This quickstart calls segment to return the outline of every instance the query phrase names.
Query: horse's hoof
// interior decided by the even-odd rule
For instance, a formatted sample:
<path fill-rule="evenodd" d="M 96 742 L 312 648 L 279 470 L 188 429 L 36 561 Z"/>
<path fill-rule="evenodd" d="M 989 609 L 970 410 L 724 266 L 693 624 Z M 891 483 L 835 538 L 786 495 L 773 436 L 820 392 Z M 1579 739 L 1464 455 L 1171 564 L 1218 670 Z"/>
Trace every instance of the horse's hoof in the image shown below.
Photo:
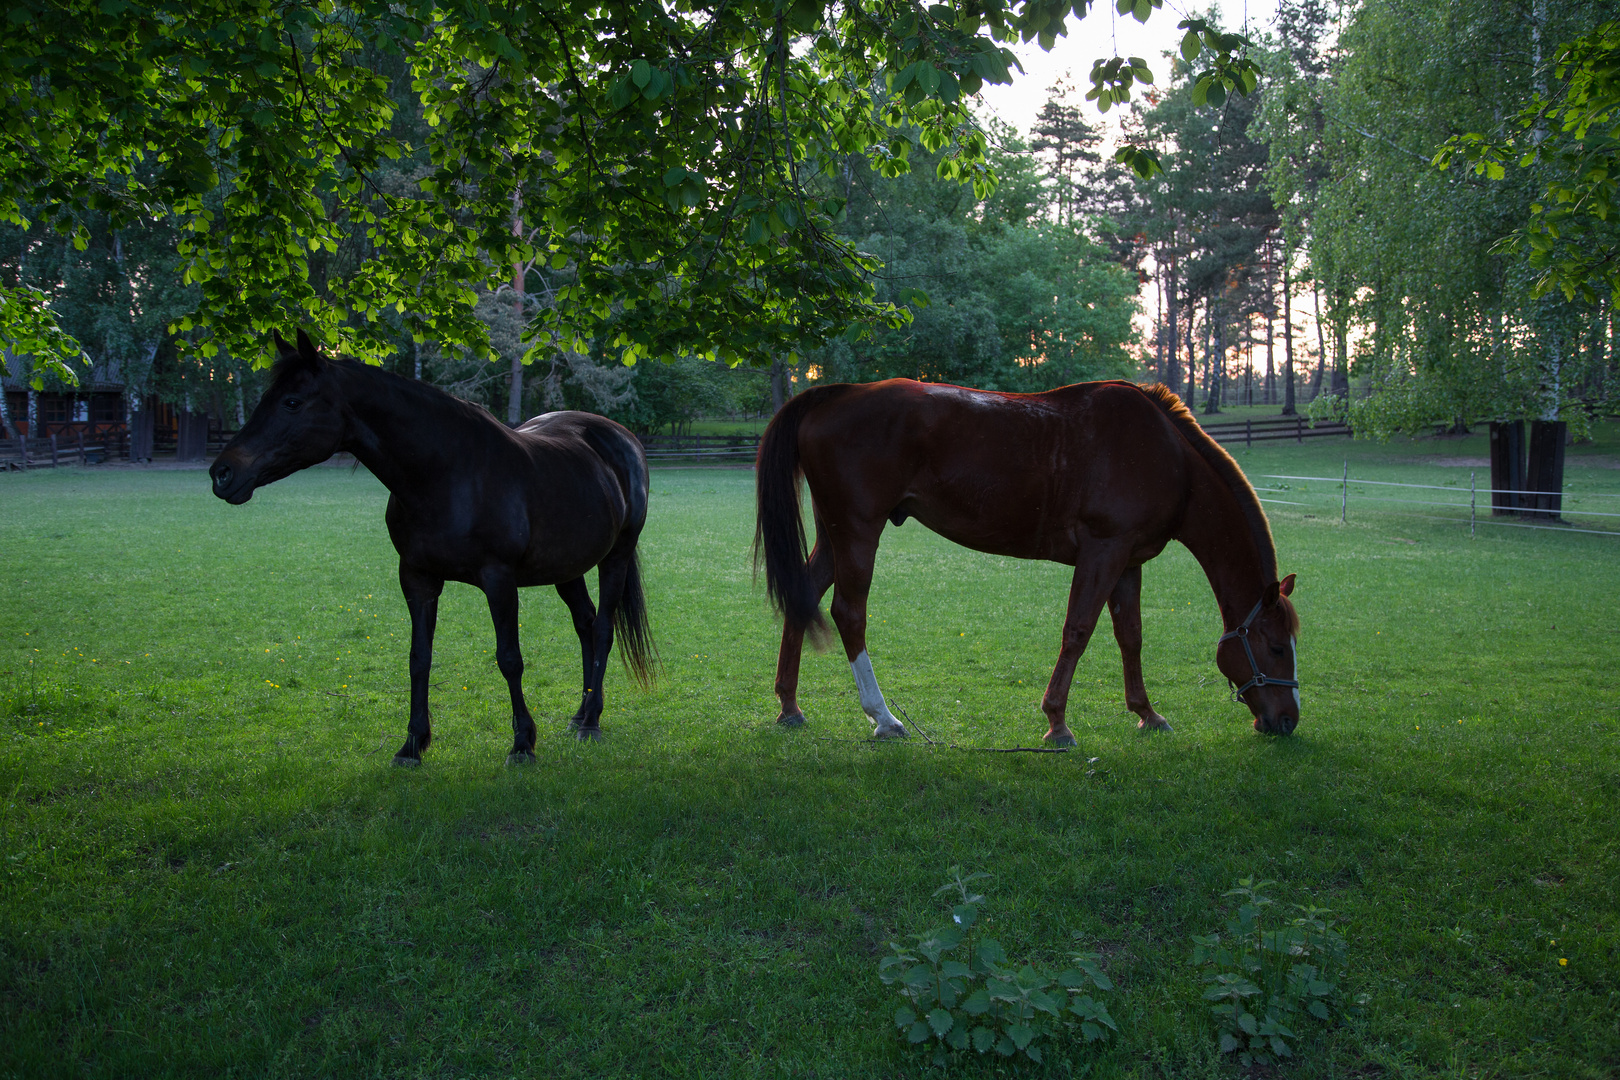
<path fill-rule="evenodd" d="M 1174 732 L 1171 724 L 1163 717 L 1154 713 L 1147 717 L 1143 717 L 1139 720 L 1138 729 L 1142 731 L 1155 731 Z"/>
<path fill-rule="evenodd" d="M 411 757 L 401 754 L 396 754 L 392 760 L 393 765 L 400 767 L 414 768 L 420 767 L 421 763 L 420 757 Z"/>
<path fill-rule="evenodd" d="M 506 758 L 506 764 L 509 766 L 523 766 L 532 764 L 536 761 L 536 757 L 532 751 L 511 751 Z"/>
<path fill-rule="evenodd" d="M 873 733 L 873 738 L 881 740 L 909 738 L 909 733 L 903 725 L 897 723 L 893 725 L 877 727 Z"/>
<path fill-rule="evenodd" d="M 1077 741 L 1072 732 L 1065 730 L 1061 732 L 1049 732 L 1043 737 L 1043 741 L 1054 747 L 1068 748 L 1077 746 Z"/>
<path fill-rule="evenodd" d="M 791 729 L 801 727 L 807 723 L 807 719 L 802 712 L 797 712 L 790 714 L 784 712 L 779 715 L 776 722 L 780 726 Z"/>
<path fill-rule="evenodd" d="M 600 740 L 602 736 L 601 729 L 595 726 L 590 727 L 578 726 L 573 729 L 576 737 L 581 741 L 596 741 Z"/>

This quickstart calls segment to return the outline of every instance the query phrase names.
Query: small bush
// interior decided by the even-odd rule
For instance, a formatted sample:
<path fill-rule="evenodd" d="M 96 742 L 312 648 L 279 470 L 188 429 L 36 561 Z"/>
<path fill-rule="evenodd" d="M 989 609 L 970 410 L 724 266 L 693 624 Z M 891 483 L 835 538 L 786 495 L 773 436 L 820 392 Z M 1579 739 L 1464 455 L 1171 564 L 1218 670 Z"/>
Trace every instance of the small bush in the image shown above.
<path fill-rule="evenodd" d="M 1331 1020 L 1336 987 L 1328 975 L 1342 963 L 1346 941 L 1331 929 L 1331 911 L 1309 906 L 1290 905 L 1297 914 L 1290 919 L 1270 910 L 1278 905 L 1260 891 L 1276 883 L 1244 878 L 1224 895 L 1243 898 L 1236 915 L 1226 924 L 1226 935 L 1195 936 L 1192 963 L 1206 970 L 1204 998 L 1211 1001 L 1222 1053 L 1236 1053 L 1239 1065 L 1270 1064 L 1293 1055 L 1291 1041 L 1299 1039 L 1292 1025 Z"/>
<path fill-rule="evenodd" d="M 990 876 L 981 872 L 962 877 L 960 867 L 952 866 L 949 881 L 933 895 L 957 894 L 949 922 L 917 936 L 909 947 L 891 942 L 891 955 L 880 961 L 879 974 L 885 985 L 895 986 L 909 1003 L 896 1009 L 893 1019 L 903 1038 L 911 1045 L 931 1049 L 931 1061 L 944 1066 L 954 1052 L 996 1053 L 1007 1058 L 1020 1056 L 1036 1063 L 1043 1060 L 1042 1044 L 1077 1031 L 1087 1043 L 1106 1040 L 1108 1030 L 1119 1031 L 1103 1002 L 1092 996 L 1112 989 L 1113 984 L 1101 970 L 1097 953 L 1074 953 L 1074 966 L 1054 977 L 1031 964 L 1013 965 L 998 942 L 975 934 L 985 896 L 970 891 L 972 883 Z"/>

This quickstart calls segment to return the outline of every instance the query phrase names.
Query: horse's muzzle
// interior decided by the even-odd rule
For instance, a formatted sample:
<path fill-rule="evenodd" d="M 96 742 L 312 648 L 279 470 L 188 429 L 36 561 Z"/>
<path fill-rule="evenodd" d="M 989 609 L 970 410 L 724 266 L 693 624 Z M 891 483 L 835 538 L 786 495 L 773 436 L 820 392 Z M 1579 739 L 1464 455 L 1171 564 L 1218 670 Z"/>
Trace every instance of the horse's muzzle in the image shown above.
<path fill-rule="evenodd" d="M 1258 717 L 1254 720 L 1253 725 L 1256 731 L 1264 734 L 1284 736 L 1291 734 L 1297 725 L 1298 717 L 1292 713 L 1282 712 L 1271 716 Z"/>
<path fill-rule="evenodd" d="M 209 471 L 212 481 L 212 490 L 215 495 L 233 505 L 240 505 L 250 500 L 255 486 L 252 476 L 236 469 L 222 457 L 214 462 Z"/>

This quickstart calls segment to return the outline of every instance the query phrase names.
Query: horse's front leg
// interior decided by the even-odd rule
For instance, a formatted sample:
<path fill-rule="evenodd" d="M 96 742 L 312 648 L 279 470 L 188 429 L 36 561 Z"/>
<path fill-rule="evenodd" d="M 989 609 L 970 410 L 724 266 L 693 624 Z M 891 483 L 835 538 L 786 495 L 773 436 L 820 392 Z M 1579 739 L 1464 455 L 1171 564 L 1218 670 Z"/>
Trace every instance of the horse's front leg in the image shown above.
<path fill-rule="evenodd" d="M 1049 722 L 1049 729 L 1043 738 L 1056 746 L 1075 746 L 1076 741 L 1066 722 L 1066 706 L 1074 672 L 1094 630 L 1105 599 L 1113 589 L 1123 569 L 1124 559 L 1112 557 L 1112 553 L 1089 546 L 1082 549 L 1072 582 L 1059 655 L 1041 706 Z"/>
<path fill-rule="evenodd" d="M 867 606 L 881 521 L 876 529 L 847 528 L 839 539 L 833 558 L 835 577 L 831 614 L 850 662 L 862 709 L 874 725 L 873 736 L 880 739 L 907 737 L 908 731 L 889 710 L 876 678 L 866 646 Z"/>
<path fill-rule="evenodd" d="M 429 682 L 432 664 L 432 650 L 436 621 L 437 605 L 444 583 L 442 579 L 410 569 L 402 563 L 398 574 L 412 623 L 409 669 L 411 684 L 411 701 L 407 735 L 404 743 L 393 759 L 396 765 L 413 766 L 420 764 L 421 756 L 431 742 L 429 699 Z"/>
<path fill-rule="evenodd" d="M 518 632 L 519 596 L 515 578 L 509 568 L 487 568 L 482 575 L 481 586 L 486 595 L 496 635 L 496 658 L 499 669 L 507 683 L 511 700 L 514 743 L 507 759 L 509 764 L 522 764 L 534 761 L 537 730 L 523 695 L 521 681 L 524 668 Z"/>
<path fill-rule="evenodd" d="M 599 720 L 601 710 L 600 685 L 592 679 L 596 666 L 594 630 L 598 610 L 591 600 L 583 577 L 556 585 L 559 596 L 569 608 L 574 628 L 580 641 L 582 658 L 582 695 L 579 708 L 569 722 L 569 727 L 583 738 L 594 738 L 600 735 Z"/>
<path fill-rule="evenodd" d="M 1115 635 L 1121 653 L 1127 707 L 1139 716 L 1139 729 L 1172 731 L 1168 721 L 1154 710 L 1148 698 L 1141 667 L 1142 626 L 1140 604 L 1141 566 L 1126 568 L 1120 576 L 1109 599 L 1109 607 Z"/>
<path fill-rule="evenodd" d="M 806 719 L 796 699 L 805 629 L 790 627 L 784 622 L 775 681 L 775 692 L 782 707 L 776 722 L 787 727 L 796 727 L 804 724 Z M 806 565 L 818 601 L 833 584 L 834 574 L 832 554 L 820 535 Z"/>

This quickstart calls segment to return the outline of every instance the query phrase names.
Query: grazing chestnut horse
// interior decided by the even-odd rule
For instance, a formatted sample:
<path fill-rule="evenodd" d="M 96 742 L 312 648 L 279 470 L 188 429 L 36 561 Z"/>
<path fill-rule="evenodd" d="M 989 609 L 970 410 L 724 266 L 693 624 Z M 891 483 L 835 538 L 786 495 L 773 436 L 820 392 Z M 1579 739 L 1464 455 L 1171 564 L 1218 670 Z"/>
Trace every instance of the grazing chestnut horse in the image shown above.
<path fill-rule="evenodd" d="M 1274 544 L 1258 498 L 1232 458 L 1207 435 L 1169 388 L 1117 382 L 1077 384 L 1039 394 L 996 393 L 900 379 L 862 385 L 817 386 L 791 400 L 768 426 L 758 453 L 756 556 L 763 553 L 769 596 L 785 619 L 775 685 L 785 726 L 805 722 L 796 696 L 803 634 L 824 632 L 819 599 L 832 586 L 831 614 L 849 660 L 863 710 L 880 738 L 907 734 L 887 708 L 866 649 L 866 609 L 878 541 L 885 524 L 915 519 L 950 540 L 980 551 L 1017 558 L 1050 560 L 1075 567 L 1058 659 L 1042 703 L 1053 745 L 1075 744 L 1064 718 L 1071 679 L 1106 602 L 1123 659 L 1126 701 L 1144 729 L 1169 729 L 1149 701 L 1141 671 L 1140 567 L 1176 539 L 1192 552 L 1210 580 L 1227 631 L 1217 643 L 1216 661 L 1264 734 L 1290 734 L 1298 722 L 1300 705 L 1296 664 L 1297 615 L 1289 599 L 1295 576 L 1278 579 Z M 815 548 L 806 556 L 798 487 L 801 475 L 810 487 L 815 528 Z"/>
<path fill-rule="evenodd" d="M 584 695 L 570 725 L 581 738 L 599 738 L 604 672 L 617 628 L 629 670 L 645 685 L 653 657 L 636 551 L 648 508 L 648 471 L 640 444 L 625 428 L 602 417 L 580 412 L 549 412 L 510 430 L 484 410 L 428 385 L 349 360 L 328 360 L 300 330 L 295 348 L 276 335 L 279 353 L 270 384 L 252 415 L 210 468 L 214 494 L 236 506 L 248 501 L 255 489 L 348 450 L 390 490 L 385 522 L 400 557 L 399 578 L 412 623 L 410 655 L 411 703 L 407 737 L 393 761 L 416 766 L 431 741 L 428 690 L 438 599 L 447 579 L 471 584 L 485 592 L 496 632 L 496 660 L 510 691 L 514 736 L 509 762 L 532 761 L 538 732 L 522 694 L 518 619 L 520 587 L 553 584 L 571 612 L 582 650 Z M 583 575 L 597 567 L 600 608 L 593 607 Z"/>

